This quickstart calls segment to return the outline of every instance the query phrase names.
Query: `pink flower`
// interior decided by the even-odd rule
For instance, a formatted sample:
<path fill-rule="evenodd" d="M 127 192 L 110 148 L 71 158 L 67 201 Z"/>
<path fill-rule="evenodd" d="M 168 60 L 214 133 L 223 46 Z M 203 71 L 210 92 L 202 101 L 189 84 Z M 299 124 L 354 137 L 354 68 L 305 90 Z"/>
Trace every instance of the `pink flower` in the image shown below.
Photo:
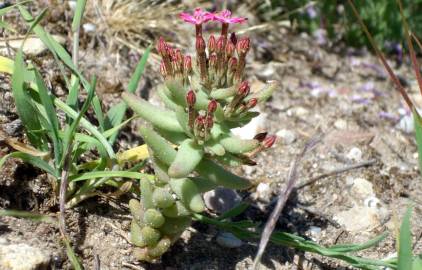
<path fill-rule="evenodd" d="M 223 10 L 225 11 L 220 11 L 222 12 L 212 14 L 213 16 L 212 20 L 218 21 L 223 23 L 230 24 L 242 23 L 246 21 L 247 19 L 248 18 L 238 17 L 231 17 L 231 11 L 227 10 Z"/>
<path fill-rule="evenodd" d="M 200 8 L 196 8 L 193 14 L 193 15 L 184 12 L 180 13 L 179 17 L 186 22 L 197 25 L 201 25 L 201 24 L 213 19 L 214 17 L 214 15 L 212 13 L 205 11 Z"/>

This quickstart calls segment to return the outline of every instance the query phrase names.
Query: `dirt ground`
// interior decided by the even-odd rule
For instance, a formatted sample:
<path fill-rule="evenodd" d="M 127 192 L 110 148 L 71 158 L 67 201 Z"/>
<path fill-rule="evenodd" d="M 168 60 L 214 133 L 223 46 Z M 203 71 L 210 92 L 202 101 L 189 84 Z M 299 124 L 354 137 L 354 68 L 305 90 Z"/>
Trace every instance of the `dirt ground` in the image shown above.
<path fill-rule="evenodd" d="M 368 162 L 368 166 L 325 177 L 295 191 L 279 219 L 277 229 L 308 237 L 323 245 L 363 242 L 385 231 L 390 235 L 377 247 L 358 253 L 362 256 L 379 259 L 394 255 L 396 234 L 399 222 L 408 205 L 414 203 L 412 230 L 415 242 L 414 251 L 421 253 L 422 247 L 419 238 L 422 232 L 421 216 L 422 184 L 418 169 L 416 147 L 409 114 L 376 58 L 367 52 L 330 44 L 319 46 L 315 37 L 293 31 L 290 27 L 279 27 L 271 29 L 249 32 L 253 48 L 248 60 L 247 70 L 253 89 L 259 89 L 266 80 L 278 80 L 282 85 L 267 104 L 259 108 L 263 116 L 254 128 L 280 136 L 275 147 L 259 155 L 258 166 L 238 170 L 256 182 L 269 184 L 272 192 L 267 202 L 254 189 L 243 195 L 253 201 L 253 206 L 243 216 L 264 223 L 273 207 L 275 195 L 284 187 L 290 164 L 309 138 L 319 135 L 323 138 L 316 148 L 300 163 L 298 185 L 320 175 L 352 165 Z M 67 220 L 73 244 L 87 269 L 93 269 L 94 259 L 98 256 L 102 269 L 249 269 L 257 250 L 257 242 L 244 242 L 242 246 L 232 249 L 222 247 L 215 242 L 219 229 L 196 222 L 163 257 L 161 263 L 153 265 L 139 263 L 131 256 L 131 246 L 127 240 L 130 222 L 127 206 L 128 196 L 119 201 L 109 201 L 97 198 L 91 199 L 68 211 Z M 52 214 L 58 211 L 51 182 L 44 173 L 13 159 L 0 171 L 0 208 L 25 210 Z M 120 49 L 118 58 L 96 43 L 82 50 L 82 67 L 89 72 L 107 74 L 99 77 L 101 97 L 106 106 L 119 100 L 120 91 L 124 88 L 139 56 L 136 51 L 126 48 Z M 51 225 L 3 216 L 0 220 L 0 236 L 13 243 L 25 243 L 40 248 L 52 256 L 51 269 L 70 269 L 58 230 Z M 263 258 L 263 269 L 342 269 L 346 265 L 339 261 L 270 244 Z M 3 129 L 8 128 L 14 137 L 22 137 L 22 129 L 12 129 L 17 116 L 13 106 L 8 78 L 0 74 L 0 93 L 3 98 L 0 107 L 0 124 Z M 159 100 L 153 89 L 159 79 L 157 65 L 149 64 L 139 91 L 153 102 Z M 392 62 L 417 104 L 422 105 L 410 64 L 406 61 L 401 65 Z M 120 137 L 117 147 L 122 148 L 141 143 L 135 129 L 140 123 L 133 123 Z M 45 53 L 44 68 L 52 65 L 50 57 Z M 11 151 L 4 145 L 0 145 L 0 156 Z M 87 34 L 81 39 L 87 43 L 96 36 Z M 116 73 L 116 62 L 120 67 Z M 105 57 L 97 62 L 98 56 Z M 187 32 L 193 29 L 179 29 Z"/>

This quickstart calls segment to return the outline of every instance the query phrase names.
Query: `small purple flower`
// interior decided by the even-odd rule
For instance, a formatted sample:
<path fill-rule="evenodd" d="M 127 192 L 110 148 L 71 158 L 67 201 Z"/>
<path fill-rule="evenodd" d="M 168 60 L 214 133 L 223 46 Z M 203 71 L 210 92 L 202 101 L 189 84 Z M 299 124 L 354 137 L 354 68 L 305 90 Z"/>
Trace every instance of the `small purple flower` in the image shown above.
<path fill-rule="evenodd" d="M 192 16 L 191 14 L 184 12 L 180 13 L 179 17 L 186 22 L 197 25 L 200 25 L 204 23 L 214 19 L 214 14 L 211 13 L 203 10 L 200 8 L 196 8 Z"/>
<path fill-rule="evenodd" d="M 220 11 L 222 12 L 211 14 L 213 15 L 213 19 L 214 21 L 218 21 L 222 23 L 231 24 L 242 23 L 246 21 L 247 19 L 248 18 L 240 17 L 231 17 L 232 13 L 228 10 L 223 10 L 225 11 Z"/>

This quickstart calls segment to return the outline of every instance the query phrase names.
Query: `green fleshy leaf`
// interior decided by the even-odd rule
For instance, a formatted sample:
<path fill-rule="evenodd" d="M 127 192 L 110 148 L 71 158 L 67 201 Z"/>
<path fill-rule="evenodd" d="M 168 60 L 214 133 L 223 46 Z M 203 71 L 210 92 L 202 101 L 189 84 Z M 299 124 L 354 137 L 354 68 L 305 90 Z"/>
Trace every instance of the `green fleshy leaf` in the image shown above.
<path fill-rule="evenodd" d="M 169 183 L 173 191 L 179 198 L 188 208 L 194 212 L 199 213 L 205 210 L 205 206 L 201 195 L 194 181 L 190 179 L 186 178 L 180 179 L 171 179 Z"/>
<path fill-rule="evenodd" d="M 173 178 L 180 178 L 185 177 L 191 173 L 202 159 L 204 153 L 202 147 L 198 146 L 192 139 L 186 139 L 180 146 L 178 150 L 175 158 L 173 162 L 170 166 L 168 171 L 168 175 Z"/>
<path fill-rule="evenodd" d="M 217 99 L 219 100 L 228 98 L 233 96 L 237 93 L 237 89 L 236 85 L 234 85 L 232 86 L 227 88 L 217 89 L 212 91 L 210 95 L 212 98 Z"/>
<path fill-rule="evenodd" d="M 233 174 L 225 169 L 219 165 L 208 159 L 203 159 L 196 168 L 196 171 L 203 177 L 209 180 L 214 183 L 218 186 L 221 186 L 232 189 L 245 189 L 250 187 L 251 183 L 246 179 Z"/>
<path fill-rule="evenodd" d="M 154 156 L 161 160 L 164 164 L 169 165 L 173 162 L 176 156 L 177 151 L 162 137 L 156 132 L 153 130 L 149 128 L 145 127 L 141 127 L 140 130 L 141 135 L 148 146 L 152 149 Z"/>
<path fill-rule="evenodd" d="M 167 111 L 155 106 L 131 93 L 125 92 L 122 95 L 123 100 L 125 101 L 128 106 L 132 108 L 138 115 L 158 128 L 170 131 L 179 132 L 184 132 L 183 128 L 180 125 L 177 120 L 175 113 L 171 111 Z"/>
<path fill-rule="evenodd" d="M 172 218 L 182 217 L 191 215 L 191 213 L 185 206 L 182 202 L 178 201 L 172 205 L 162 210 L 164 216 Z"/>
<path fill-rule="evenodd" d="M 225 149 L 225 150 L 234 154 L 240 154 L 249 152 L 255 149 L 260 145 L 259 141 L 254 139 L 248 140 L 243 140 L 239 138 L 233 137 L 227 137 L 220 139 L 219 142 Z"/>
<path fill-rule="evenodd" d="M 151 181 L 146 178 L 142 178 L 140 181 L 141 197 L 142 207 L 143 205 L 144 210 L 146 210 L 154 207 L 152 196 L 153 192 L 153 188 L 150 182 Z"/>
<path fill-rule="evenodd" d="M 412 249 L 411 235 L 410 226 L 410 220 L 412 209 L 410 206 L 404 217 L 400 228 L 399 241 L 398 260 L 398 264 L 397 269 L 399 270 L 403 270 L 412 269 L 412 260 L 413 262 Z"/>

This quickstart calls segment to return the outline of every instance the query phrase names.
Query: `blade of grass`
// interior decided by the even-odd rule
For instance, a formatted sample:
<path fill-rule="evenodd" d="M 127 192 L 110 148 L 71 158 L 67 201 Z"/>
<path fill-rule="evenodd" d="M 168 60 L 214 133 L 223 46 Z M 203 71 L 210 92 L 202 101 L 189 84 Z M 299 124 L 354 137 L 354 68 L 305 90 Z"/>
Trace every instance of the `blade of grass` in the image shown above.
<path fill-rule="evenodd" d="M 74 270 L 82 270 L 84 269 L 78 258 L 71 245 L 69 240 L 65 238 L 64 241 L 66 248 L 66 253 L 69 260 Z"/>
<path fill-rule="evenodd" d="M 409 109 L 413 110 L 414 109 L 414 105 L 403 86 L 398 78 L 394 73 L 390 66 L 386 60 L 383 54 L 378 47 L 372 36 L 366 26 L 358 12 L 352 0 L 348 0 L 348 2 L 351 8 L 361 27 L 365 33 L 371 45 L 379 59 L 382 63 L 388 73 L 390 78 L 401 95 L 409 108 Z"/>
<path fill-rule="evenodd" d="M 4 8 L 0 9 L 0 16 L 3 16 L 12 10 L 16 7 L 20 5 L 26 4 L 27 3 L 32 2 L 32 0 L 28 0 L 26 1 L 22 1 L 17 3 Z"/>
<path fill-rule="evenodd" d="M 13 210 L 0 210 L 0 216 L 8 216 L 12 217 L 30 219 L 37 222 L 44 222 L 57 225 L 57 220 L 51 216 L 40 214 L 25 211 Z"/>
<path fill-rule="evenodd" d="M 8 154 L 1 158 L 0 161 L 0 168 L 2 167 L 8 158 L 17 158 L 38 168 L 44 171 L 57 178 L 60 176 L 57 173 L 47 162 L 42 159 L 38 157 L 35 157 L 31 155 L 25 153 L 19 152 L 15 152 Z"/>
<path fill-rule="evenodd" d="M 148 178 L 153 177 L 147 174 L 137 172 L 123 171 L 99 171 L 95 172 L 88 172 L 71 176 L 69 179 L 71 181 L 80 181 L 92 179 L 97 178 L 101 178 L 105 177 L 110 178 L 116 177 L 127 178 L 139 179 L 142 177 L 148 177 Z"/>
<path fill-rule="evenodd" d="M 95 95 L 92 101 L 92 106 L 97 119 L 99 124 L 100 130 L 103 133 L 105 129 L 105 122 L 101 104 L 99 99 L 97 95 Z"/>
<path fill-rule="evenodd" d="M 139 84 L 141 78 L 145 69 L 147 62 L 152 46 L 148 46 L 143 55 L 138 63 L 134 73 L 131 78 L 129 83 L 127 91 L 131 92 L 131 93 L 135 92 Z M 118 125 L 122 122 L 126 112 L 127 106 L 125 102 L 121 102 L 111 107 L 107 113 L 106 120 L 106 127 L 109 128 L 114 127 Z M 109 143 L 114 143 L 118 133 L 114 133 L 109 139 Z"/>
<path fill-rule="evenodd" d="M 399 237 L 398 241 L 399 245 L 398 256 L 398 264 L 397 269 L 400 270 L 407 270 L 412 269 L 412 260 L 413 262 L 412 249 L 411 235 L 410 226 L 410 219 L 412 211 L 412 207 L 409 207 L 403 219 L 400 229 Z"/>

